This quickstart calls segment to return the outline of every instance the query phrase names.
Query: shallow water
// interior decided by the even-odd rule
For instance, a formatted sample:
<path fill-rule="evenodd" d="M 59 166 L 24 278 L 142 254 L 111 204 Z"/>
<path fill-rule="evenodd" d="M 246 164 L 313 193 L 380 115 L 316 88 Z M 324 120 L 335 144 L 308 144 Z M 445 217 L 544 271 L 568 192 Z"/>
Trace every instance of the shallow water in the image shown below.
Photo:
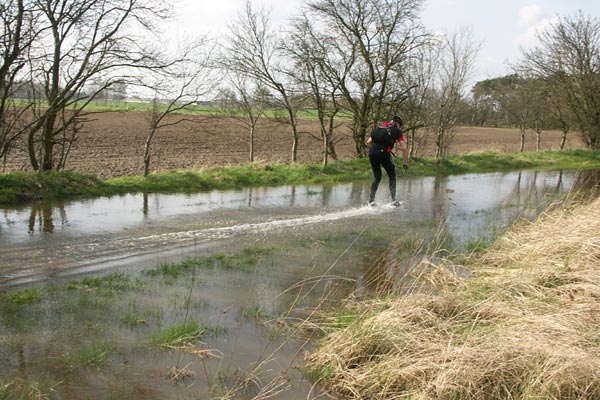
<path fill-rule="evenodd" d="M 20 315 L 4 310 L 0 327 L 0 382 L 44 382 L 55 399 L 98 398 L 126 399 L 199 398 L 222 395 L 225 388 L 237 387 L 246 379 L 242 398 L 251 398 L 273 382 L 278 382 L 285 391 L 274 398 L 287 399 L 317 398 L 320 394 L 300 373 L 307 336 L 297 334 L 297 325 L 316 304 L 326 306 L 354 292 L 362 294 L 396 284 L 398 270 L 389 268 L 393 260 L 378 262 L 391 242 L 398 253 L 419 240 L 428 241 L 442 230 L 447 244 L 462 250 L 476 240 L 492 238 L 519 215 L 532 218 L 554 198 L 581 183 L 581 171 L 478 174 L 438 178 L 400 179 L 397 186 L 401 207 L 387 205 L 388 190 L 385 179 L 378 190 L 378 207 L 366 207 L 369 182 L 332 185 L 290 186 L 174 195 L 132 195 L 59 203 L 44 203 L 2 210 L 0 221 L 0 291 L 37 287 L 48 289 L 41 306 L 19 309 Z M 210 328 L 201 347 L 205 357 L 187 351 L 166 349 L 150 344 L 152 335 L 164 328 L 190 318 Z M 151 279 L 141 273 L 165 263 L 196 257 L 224 254 L 233 256 L 245 250 L 254 255 L 246 262 L 230 267 L 226 262 L 179 277 Z M 141 278 L 140 287 L 107 296 L 59 288 L 73 280 L 109 272 L 122 272 Z M 111 356 L 99 367 L 77 368 L 77 350 L 96 348 L 100 342 Z M 190 375 L 178 381 L 168 374 L 174 366 Z M 132 316 L 142 323 L 124 323 Z"/>
<path fill-rule="evenodd" d="M 372 208 L 364 206 L 369 184 L 364 182 L 329 186 L 292 186 L 191 194 L 159 195 L 138 194 L 63 203 L 43 203 L 0 211 L 0 287 L 41 281 L 45 282 L 75 274 L 120 269 L 138 270 L 151 266 L 160 260 L 171 260 L 194 254 L 237 248 L 255 243 L 266 243 L 305 238 L 327 232 L 347 232 L 358 226 L 384 229 L 388 226 L 404 231 L 407 223 L 443 219 L 449 232 L 460 241 L 467 241 L 491 233 L 490 228 L 502 227 L 518 213 L 536 209 L 547 193 L 559 193 L 569 189 L 576 179 L 575 172 L 526 173 L 469 175 L 452 177 L 399 180 L 398 191 L 403 206 L 396 208 L 387 205 L 387 188 L 384 181 L 378 192 L 378 201 L 383 206 Z"/>

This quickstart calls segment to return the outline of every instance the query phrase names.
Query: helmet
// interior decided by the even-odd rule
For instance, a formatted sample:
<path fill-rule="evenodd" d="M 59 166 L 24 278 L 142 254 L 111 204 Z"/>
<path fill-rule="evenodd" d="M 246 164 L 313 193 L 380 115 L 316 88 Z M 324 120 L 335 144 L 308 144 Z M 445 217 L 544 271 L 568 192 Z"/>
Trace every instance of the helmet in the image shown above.
<path fill-rule="evenodd" d="M 401 125 L 403 124 L 403 122 L 400 116 L 396 115 L 395 114 L 392 118 L 392 122 L 393 121 Z"/>

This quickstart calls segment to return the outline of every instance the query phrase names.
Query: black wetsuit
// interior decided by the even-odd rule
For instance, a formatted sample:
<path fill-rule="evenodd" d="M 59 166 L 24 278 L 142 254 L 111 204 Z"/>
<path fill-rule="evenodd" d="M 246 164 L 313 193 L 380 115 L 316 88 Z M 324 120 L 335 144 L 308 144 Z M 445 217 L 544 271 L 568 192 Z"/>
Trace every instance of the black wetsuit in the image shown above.
<path fill-rule="evenodd" d="M 381 166 L 385 169 L 389 179 L 389 184 L 390 194 L 392 202 L 396 200 L 396 177 L 395 166 L 391 152 L 395 142 L 402 140 L 403 135 L 402 131 L 396 126 L 394 125 L 389 127 L 391 137 L 389 143 L 378 143 L 372 141 L 369 151 L 369 158 L 372 169 L 374 175 L 374 179 L 371 185 L 369 203 L 374 202 L 377 190 L 382 177 Z"/>

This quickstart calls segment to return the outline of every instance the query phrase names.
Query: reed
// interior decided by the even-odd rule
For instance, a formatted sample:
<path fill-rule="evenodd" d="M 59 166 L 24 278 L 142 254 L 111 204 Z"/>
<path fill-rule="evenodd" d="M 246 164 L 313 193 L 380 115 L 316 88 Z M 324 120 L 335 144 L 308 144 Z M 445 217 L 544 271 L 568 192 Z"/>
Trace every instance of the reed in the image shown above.
<path fill-rule="evenodd" d="M 544 214 L 535 222 L 522 220 L 485 250 L 471 254 L 462 266 L 449 258 L 433 262 L 431 258 L 423 259 L 412 271 L 413 286 L 409 294 L 366 302 L 353 302 L 346 307 L 363 316 L 345 328 L 330 324 L 319 348 L 307 357 L 307 366 L 310 376 L 315 377 L 331 392 L 347 399 L 426 399 L 502 399 L 583 399 L 600 398 L 600 304 L 600 199 L 585 204 L 565 204 Z M 459 278 L 455 272 L 458 267 L 469 270 L 469 278 Z"/>

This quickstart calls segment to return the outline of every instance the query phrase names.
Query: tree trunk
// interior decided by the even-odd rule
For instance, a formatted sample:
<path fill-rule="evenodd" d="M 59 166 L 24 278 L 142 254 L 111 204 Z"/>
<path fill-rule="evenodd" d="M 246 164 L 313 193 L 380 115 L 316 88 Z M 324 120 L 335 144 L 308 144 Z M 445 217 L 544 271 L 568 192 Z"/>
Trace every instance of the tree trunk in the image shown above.
<path fill-rule="evenodd" d="M 323 136 L 323 143 L 322 141 L 323 147 L 322 149 L 323 153 L 323 161 L 322 163 L 323 167 L 327 166 L 328 162 L 328 136 L 329 135 L 325 134 Z"/>
<path fill-rule="evenodd" d="M 439 129 L 437 136 L 436 145 L 436 157 L 440 160 L 444 158 L 444 148 L 443 150 L 444 144 L 444 138 L 445 134 L 443 129 Z"/>
<path fill-rule="evenodd" d="M 250 152 L 249 156 L 250 160 L 250 162 L 254 162 L 254 144 L 255 128 L 255 124 L 251 124 L 250 129 L 250 144 L 249 142 L 250 147 L 249 152 Z"/>
<path fill-rule="evenodd" d="M 329 119 L 329 124 L 328 129 L 326 133 L 327 139 L 327 150 L 329 154 L 333 160 L 337 160 L 338 159 L 333 140 L 334 136 L 333 134 L 335 125 L 334 121 L 335 117 L 333 114 Z"/>
<path fill-rule="evenodd" d="M 292 149 L 291 162 L 293 163 L 297 162 L 297 158 L 298 146 L 299 137 L 297 127 L 297 121 L 295 116 L 293 110 L 292 110 L 288 108 L 289 121 L 292 128 L 293 140 Z"/>
<path fill-rule="evenodd" d="M 354 134 L 353 134 L 355 142 L 355 146 L 357 155 L 361 157 L 366 156 L 366 151 L 367 147 L 365 142 L 367 138 L 367 129 L 364 125 L 360 124 L 359 125 L 355 125 Z"/>
<path fill-rule="evenodd" d="M 54 112 L 50 112 L 48 116 L 42 129 L 42 144 L 43 148 L 42 153 L 42 159 L 41 170 L 45 172 L 53 170 L 53 160 L 54 138 L 54 130 L 56 115 Z"/>
<path fill-rule="evenodd" d="M 329 154 L 333 160 L 338 160 L 338 157 L 335 148 L 332 138 L 331 136 L 328 140 L 328 150 Z"/>
<path fill-rule="evenodd" d="M 144 177 L 147 177 L 149 174 L 149 169 L 151 157 L 151 142 L 156 130 L 155 131 L 155 127 L 151 127 L 150 132 L 146 140 L 144 152 Z"/>
<path fill-rule="evenodd" d="M 298 141 L 298 137 L 296 132 L 294 132 L 293 143 L 292 147 L 292 151 L 291 162 L 293 163 L 297 162 Z M 295 128 L 292 129 L 295 130 Z"/>
<path fill-rule="evenodd" d="M 592 128 L 595 132 L 590 135 L 590 149 L 595 150 L 599 150 L 600 148 L 600 126 L 598 126 L 597 124 L 596 126 Z M 600 121 L 598 121 L 598 124 L 600 125 Z"/>
<path fill-rule="evenodd" d="M 404 139 L 407 140 L 410 136 L 409 144 L 408 142 L 409 154 L 409 158 L 412 159 L 417 156 L 418 147 L 416 139 L 416 129 L 411 129 L 409 135 Z"/>
<path fill-rule="evenodd" d="M 520 148 L 520 152 L 524 152 L 525 138 L 525 133 L 526 133 L 524 128 L 522 126 L 520 130 L 521 134 Z"/>
<path fill-rule="evenodd" d="M 31 166 L 34 171 L 38 171 L 39 169 L 39 165 L 38 160 L 36 155 L 35 140 L 35 129 L 34 131 L 33 129 L 29 131 L 27 143 L 30 162 Z"/>

